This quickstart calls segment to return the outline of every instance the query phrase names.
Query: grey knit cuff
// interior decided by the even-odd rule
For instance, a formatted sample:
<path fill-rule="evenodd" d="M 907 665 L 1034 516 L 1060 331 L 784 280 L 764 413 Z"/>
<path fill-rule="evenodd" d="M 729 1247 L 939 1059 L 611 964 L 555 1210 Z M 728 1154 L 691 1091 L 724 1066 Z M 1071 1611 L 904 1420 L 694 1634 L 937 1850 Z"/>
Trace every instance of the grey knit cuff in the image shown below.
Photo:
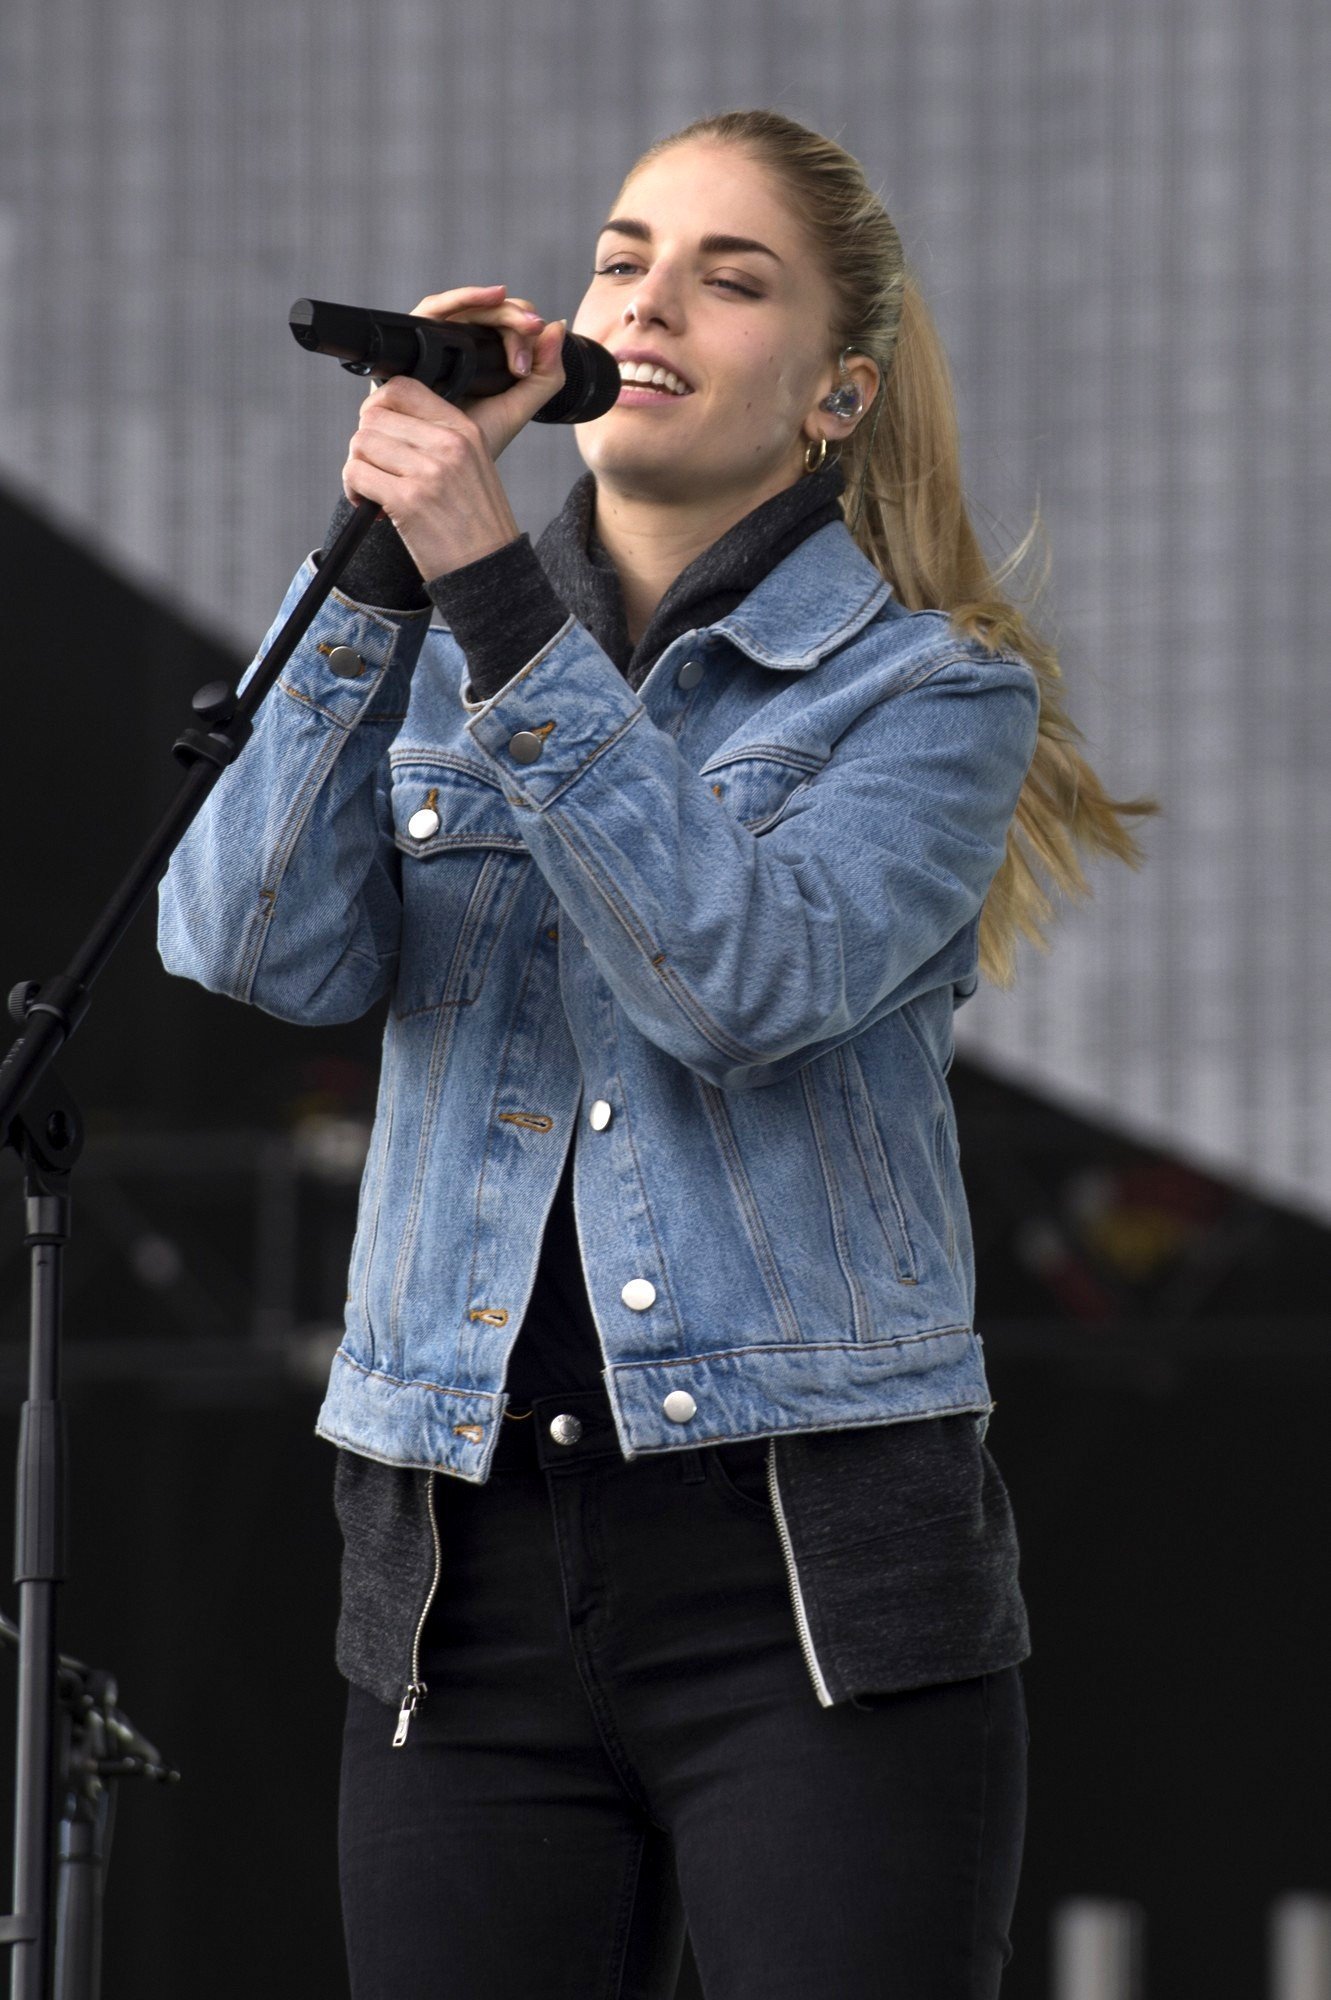
<path fill-rule="evenodd" d="M 430 581 L 427 593 L 465 654 L 471 686 L 470 698 L 486 702 L 550 641 L 570 615 L 549 581 L 526 533 L 492 553 Z"/>
<path fill-rule="evenodd" d="M 335 588 L 355 603 L 386 610 L 411 611 L 427 608 L 430 601 L 415 563 L 390 520 L 381 514 L 352 556 Z M 338 501 L 319 556 L 325 556 L 356 510 L 343 494 Z"/>

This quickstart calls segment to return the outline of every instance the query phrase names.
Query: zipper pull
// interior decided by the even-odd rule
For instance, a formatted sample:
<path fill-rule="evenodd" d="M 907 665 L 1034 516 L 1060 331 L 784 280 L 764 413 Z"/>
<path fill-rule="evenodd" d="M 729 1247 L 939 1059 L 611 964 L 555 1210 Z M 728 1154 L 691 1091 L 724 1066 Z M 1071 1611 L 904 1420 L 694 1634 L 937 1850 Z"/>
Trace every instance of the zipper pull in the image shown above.
<path fill-rule="evenodd" d="M 398 1748 L 405 1744 L 412 1719 L 426 1690 L 423 1684 L 412 1681 L 408 1686 L 402 1702 L 391 1747 Z"/>

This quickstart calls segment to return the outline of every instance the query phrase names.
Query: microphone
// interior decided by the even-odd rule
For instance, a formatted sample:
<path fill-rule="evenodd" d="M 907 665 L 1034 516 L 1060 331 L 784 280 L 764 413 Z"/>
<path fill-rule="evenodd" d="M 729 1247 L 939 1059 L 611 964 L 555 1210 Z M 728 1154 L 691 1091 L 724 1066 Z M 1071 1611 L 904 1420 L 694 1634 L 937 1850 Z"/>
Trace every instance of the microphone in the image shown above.
<path fill-rule="evenodd" d="M 402 374 L 414 377 L 445 399 L 454 403 L 503 393 L 521 380 L 509 371 L 501 331 L 490 326 L 354 307 L 319 300 L 298 299 L 290 309 L 289 324 L 296 342 L 310 352 L 332 355 L 351 373 L 383 380 Z M 615 405 L 622 387 L 616 360 L 607 348 L 585 337 L 567 332 L 560 352 L 566 378 L 563 386 L 533 417 L 539 423 L 582 423 L 599 417 Z"/>

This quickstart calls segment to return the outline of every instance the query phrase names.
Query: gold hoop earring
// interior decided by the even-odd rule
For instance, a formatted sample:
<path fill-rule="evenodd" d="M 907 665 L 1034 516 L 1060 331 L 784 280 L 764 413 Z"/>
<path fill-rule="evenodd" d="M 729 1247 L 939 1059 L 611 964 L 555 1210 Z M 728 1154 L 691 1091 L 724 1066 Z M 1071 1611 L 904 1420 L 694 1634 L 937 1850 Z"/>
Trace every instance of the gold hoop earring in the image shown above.
<path fill-rule="evenodd" d="M 812 456 L 814 445 L 812 439 L 806 444 L 805 457 L 805 473 L 814 473 L 821 469 L 826 459 L 828 450 L 828 442 L 825 435 L 820 435 L 817 442 L 818 446 L 818 454 L 816 458 Z"/>

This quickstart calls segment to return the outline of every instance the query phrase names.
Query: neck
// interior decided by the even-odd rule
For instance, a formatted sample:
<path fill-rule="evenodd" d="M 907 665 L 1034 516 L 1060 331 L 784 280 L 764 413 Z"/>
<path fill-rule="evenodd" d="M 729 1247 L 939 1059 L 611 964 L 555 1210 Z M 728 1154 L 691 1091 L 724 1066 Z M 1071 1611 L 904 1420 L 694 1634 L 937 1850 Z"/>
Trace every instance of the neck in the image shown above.
<path fill-rule="evenodd" d="M 655 498 L 623 493 L 598 479 L 595 506 L 595 530 L 621 581 L 629 641 L 636 647 L 664 595 L 683 570 L 747 514 L 793 482 L 787 477 L 777 476 L 760 489 L 669 504 Z"/>

